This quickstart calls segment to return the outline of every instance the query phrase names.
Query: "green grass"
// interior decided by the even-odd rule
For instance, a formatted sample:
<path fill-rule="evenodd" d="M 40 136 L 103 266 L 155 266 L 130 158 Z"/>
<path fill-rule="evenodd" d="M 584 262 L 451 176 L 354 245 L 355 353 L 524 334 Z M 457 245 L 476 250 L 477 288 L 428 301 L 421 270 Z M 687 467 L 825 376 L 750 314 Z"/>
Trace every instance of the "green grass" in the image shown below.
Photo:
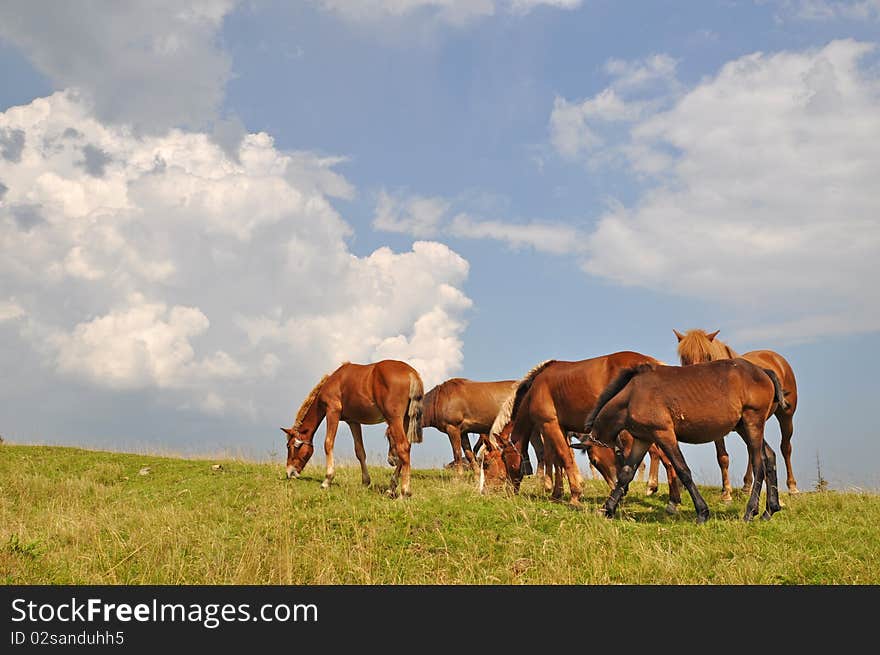
<path fill-rule="evenodd" d="M 384 496 L 391 469 L 372 468 L 373 488 L 362 488 L 357 467 L 340 467 L 333 489 L 321 490 L 322 461 L 312 461 L 300 481 L 283 481 L 282 465 L 222 460 L 223 472 L 210 469 L 218 460 L 192 460 L 54 447 L 4 445 L 0 447 L 0 582 L 11 584 L 201 584 L 574 583 L 877 584 L 880 580 L 880 495 L 832 492 L 783 496 L 786 507 L 769 522 L 742 523 L 746 497 L 738 493 L 732 505 L 721 504 L 716 488 L 702 489 L 713 513 L 708 523 L 698 527 L 687 496 L 679 516 L 665 515 L 665 483 L 659 497 L 645 498 L 644 484 L 634 483 L 617 519 L 609 521 L 593 512 L 608 494 L 603 484 L 588 481 L 583 512 L 550 502 L 531 477 L 520 495 L 478 496 L 473 480 L 443 471 L 413 471 L 413 498 L 393 501 Z M 144 465 L 152 468 L 148 475 L 137 474 Z"/>

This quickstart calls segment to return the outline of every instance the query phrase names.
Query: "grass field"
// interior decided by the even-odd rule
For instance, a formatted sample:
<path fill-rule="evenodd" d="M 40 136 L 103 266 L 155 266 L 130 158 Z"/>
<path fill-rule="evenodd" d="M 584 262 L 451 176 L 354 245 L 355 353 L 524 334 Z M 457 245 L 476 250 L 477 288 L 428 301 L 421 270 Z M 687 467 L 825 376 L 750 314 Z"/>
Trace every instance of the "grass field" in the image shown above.
<path fill-rule="evenodd" d="M 603 484 L 590 481 L 584 496 L 586 511 L 573 511 L 546 498 L 534 478 L 528 478 L 520 496 L 478 496 L 473 481 L 444 471 L 413 471 L 413 498 L 393 501 L 384 496 L 391 469 L 372 469 L 373 488 L 361 487 L 359 468 L 340 467 L 333 489 L 321 491 L 322 461 L 312 461 L 299 481 L 282 480 L 282 465 L 213 460 L 192 460 L 54 447 L 1 445 L 0 450 L 0 583 L 219 584 L 557 583 L 880 584 L 880 495 L 834 492 L 782 495 L 787 506 L 769 522 L 741 522 L 746 499 L 740 492 L 731 505 L 721 504 L 715 488 L 702 489 L 713 513 L 708 523 L 697 527 L 687 494 L 679 516 L 665 515 L 665 483 L 659 497 L 645 498 L 643 483 L 634 483 L 617 519 L 609 521 L 592 512 L 608 494 Z"/>

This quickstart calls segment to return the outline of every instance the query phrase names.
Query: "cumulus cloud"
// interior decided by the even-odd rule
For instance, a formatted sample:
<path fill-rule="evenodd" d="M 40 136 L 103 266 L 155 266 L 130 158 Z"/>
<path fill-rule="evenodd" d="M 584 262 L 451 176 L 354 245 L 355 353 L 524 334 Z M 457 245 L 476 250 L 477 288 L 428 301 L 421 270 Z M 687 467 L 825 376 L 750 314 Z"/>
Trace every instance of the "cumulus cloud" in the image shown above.
<path fill-rule="evenodd" d="M 233 156 L 204 133 L 173 129 L 155 136 L 99 120 L 87 98 L 70 90 L 0 113 L 0 132 L 24 135 L 17 157 L 0 159 L 0 176 L 6 189 L 0 202 L 0 275 L 4 282 L 0 321 L 17 327 L 21 339 L 42 357 L 46 375 L 73 378 L 98 388 L 143 390 L 180 405 L 213 414 L 235 411 L 253 417 L 286 415 L 319 376 L 345 359 L 364 362 L 391 355 L 425 368 L 426 384 L 454 374 L 461 365 L 461 339 L 470 300 L 459 290 L 469 271 L 467 262 L 443 244 L 417 241 L 408 253 L 381 248 L 364 257 L 355 256 L 346 245 L 352 230 L 330 203 L 331 197 L 351 197 L 355 189 L 333 167 L 344 160 L 279 151 L 266 133 L 247 134 Z"/>
<path fill-rule="evenodd" d="M 230 58 L 218 47 L 217 38 L 224 16 L 234 7 L 234 0 L 197 0 L 183 4 L 169 0 L 126 2 L 95 0 L 73 3 L 12 0 L 0 4 L 0 37 L 22 50 L 32 63 L 60 89 L 77 88 L 94 104 L 96 116 L 103 122 L 127 123 L 146 131 L 160 131 L 170 126 L 201 127 L 215 119 L 231 69 Z M 5 143 L 0 133 L 0 148 Z"/>
<path fill-rule="evenodd" d="M 880 257 L 880 199 L 875 190 L 880 173 L 880 81 L 875 70 L 859 65 L 874 46 L 845 39 L 812 51 L 751 54 L 726 64 L 719 73 L 682 94 L 673 107 L 636 120 L 623 146 L 633 170 L 653 183 L 633 207 L 614 206 L 601 217 L 589 243 L 590 252 L 583 266 L 588 272 L 620 282 L 717 301 L 739 309 L 740 324 L 761 337 L 793 341 L 828 334 L 880 330 L 878 295 L 867 281 L 878 278 Z"/>

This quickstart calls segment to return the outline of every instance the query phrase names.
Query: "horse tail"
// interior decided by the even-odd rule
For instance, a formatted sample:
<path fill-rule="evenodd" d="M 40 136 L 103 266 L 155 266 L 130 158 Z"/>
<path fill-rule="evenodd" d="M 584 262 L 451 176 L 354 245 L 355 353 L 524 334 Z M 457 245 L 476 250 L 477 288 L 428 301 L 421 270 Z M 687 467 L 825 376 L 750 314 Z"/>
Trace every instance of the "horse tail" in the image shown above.
<path fill-rule="evenodd" d="M 762 369 L 770 378 L 773 383 L 775 392 L 775 399 L 781 409 L 788 409 L 789 405 L 784 396 L 784 391 L 777 375 L 772 369 L 768 369 Z"/>
<path fill-rule="evenodd" d="M 601 409 L 635 377 L 640 374 L 655 369 L 652 364 L 643 363 L 620 371 L 616 378 L 607 385 L 600 394 L 592 411 L 586 420 L 584 427 L 584 433 L 590 434 L 596 419 Z"/>
<path fill-rule="evenodd" d="M 407 436 L 409 443 L 422 443 L 422 424 L 423 402 L 424 393 L 422 380 L 417 373 L 410 373 L 409 401 L 407 413 L 409 421 L 407 432 Z"/>

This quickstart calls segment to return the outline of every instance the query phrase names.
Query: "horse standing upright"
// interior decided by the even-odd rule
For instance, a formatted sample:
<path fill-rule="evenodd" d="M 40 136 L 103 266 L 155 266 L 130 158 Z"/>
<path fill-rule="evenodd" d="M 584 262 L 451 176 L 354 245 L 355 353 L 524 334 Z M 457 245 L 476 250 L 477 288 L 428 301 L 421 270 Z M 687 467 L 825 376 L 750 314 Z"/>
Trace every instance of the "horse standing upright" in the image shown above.
<path fill-rule="evenodd" d="M 771 350 L 755 350 L 739 355 L 725 343 L 716 337 L 719 331 L 708 334 L 700 329 L 688 330 L 684 335 L 673 329 L 678 341 L 678 352 L 682 366 L 719 360 L 741 357 L 762 368 L 773 370 L 781 383 L 787 406 L 778 406 L 774 412 L 779 423 L 781 435 L 780 449 L 786 466 L 788 493 L 797 494 L 798 490 L 791 462 L 791 441 L 793 433 L 793 416 L 797 407 L 797 385 L 792 368 L 783 356 Z M 722 501 L 730 501 L 732 497 L 728 471 L 729 459 L 723 436 L 715 442 L 717 459 L 722 473 Z M 743 481 L 743 490 L 747 490 L 751 486 L 753 473 L 750 460 Z"/>
<path fill-rule="evenodd" d="M 396 457 L 396 467 L 391 477 L 390 494 L 395 496 L 399 480 L 403 496 L 410 496 L 410 444 L 422 442 L 421 424 L 423 396 L 423 383 L 417 371 L 406 363 L 396 360 L 383 360 L 373 364 L 363 365 L 346 362 L 319 381 L 304 401 L 291 428 L 280 428 L 287 436 L 287 478 L 298 477 L 314 451 L 313 441 L 315 432 L 326 416 L 327 423 L 325 442 L 326 475 L 321 487 L 328 488 L 334 476 L 333 448 L 339 421 L 347 421 L 352 433 L 356 455 L 360 463 L 363 485 L 370 485 L 362 434 L 361 425 L 387 422 L 390 445 Z"/>
<path fill-rule="evenodd" d="M 683 367 L 643 364 L 624 370 L 603 390 L 583 428 L 592 438 L 609 445 L 614 444 L 622 430 L 628 431 L 635 441 L 618 477 L 617 485 L 604 505 L 606 516 L 611 517 L 641 461 L 651 444 L 656 444 L 671 461 L 681 482 L 690 493 L 696 510 L 698 523 L 706 522 L 710 510 L 697 489 L 678 443 L 708 443 L 736 430 L 747 444 L 754 472 L 754 481 L 744 517 L 747 522 L 757 513 L 760 492 L 766 473 L 767 481 L 767 508 L 762 518 L 768 519 L 780 508 L 776 483 L 775 454 L 763 438 L 764 424 L 778 404 L 784 407 L 786 403 L 778 377 L 771 369 L 762 369 L 746 360 L 739 358 Z"/>
<path fill-rule="evenodd" d="M 511 380 L 492 382 L 479 382 L 461 378 L 452 378 L 434 387 L 425 394 L 423 405 L 422 427 L 433 427 L 448 435 L 453 453 L 453 465 L 458 472 L 462 469 L 462 448 L 470 465 L 474 467 L 477 463 L 467 434 L 471 432 L 482 435 L 488 433 L 502 404 L 517 384 L 517 380 Z"/>

